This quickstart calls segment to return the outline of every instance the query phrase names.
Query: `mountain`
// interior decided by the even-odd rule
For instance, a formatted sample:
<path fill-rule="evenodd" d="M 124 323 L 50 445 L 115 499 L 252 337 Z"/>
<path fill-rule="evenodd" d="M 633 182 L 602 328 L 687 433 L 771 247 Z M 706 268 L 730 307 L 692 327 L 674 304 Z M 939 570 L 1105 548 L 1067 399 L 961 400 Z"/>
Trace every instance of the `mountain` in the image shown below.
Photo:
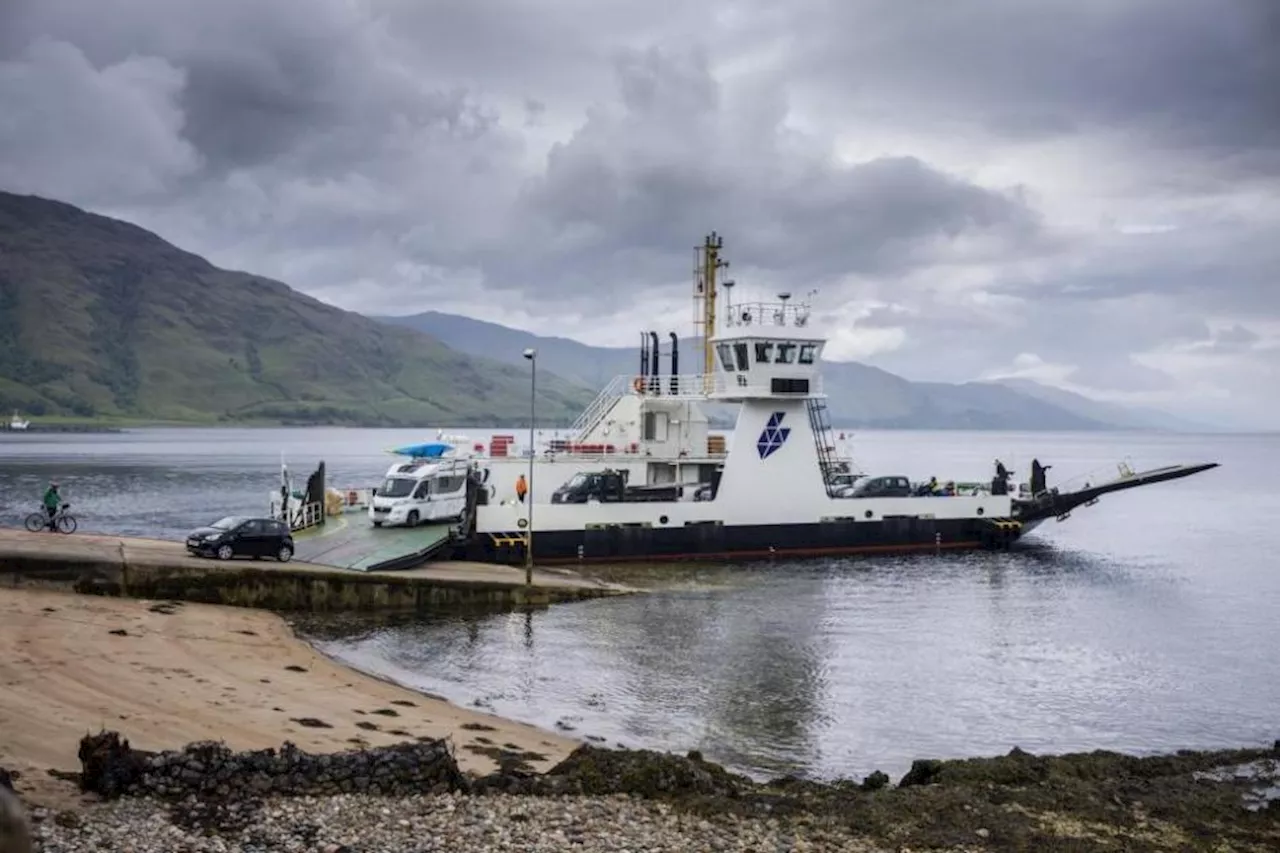
<path fill-rule="evenodd" d="M 1002 384 L 976 382 L 961 384 L 913 382 L 883 370 L 856 362 L 824 362 L 824 383 L 833 422 L 838 427 L 956 429 L 1055 430 L 1113 429 L 1122 425 L 1114 419 L 1067 407 Z M 564 338 L 539 336 L 486 321 L 438 312 L 428 312 L 411 316 L 377 317 L 381 322 L 410 328 L 430 335 L 462 351 L 518 364 L 526 347 L 537 347 L 539 367 L 596 390 L 616 375 L 639 372 L 639 335 L 632 347 L 594 347 Z M 680 341 L 681 372 L 691 373 L 700 371 L 698 339 Z M 660 363 L 662 373 L 671 370 L 665 354 Z M 669 339 L 660 338 L 664 353 L 669 351 Z"/>
<path fill-rule="evenodd" d="M 377 322 L 312 299 L 275 280 L 220 269 L 137 226 L 46 199 L 0 192 L 0 411 L 19 409 L 28 414 L 203 422 L 226 421 L 465 426 L 528 422 L 529 367 L 461 352 L 423 334 Z M 581 386 L 550 375 L 539 377 L 539 416 L 550 421 L 570 421 L 593 396 Z"/>
<path fill-rule="evenodd" d="M 1085 417 L 1111 423 L 1121 428 L 1178 432 L 1214 432 L 1222 428 L 1179 417 L 1157 410 L 1098 401 L 1073 392 L 1021 378 L 995 379 L 996 383 Z"/>

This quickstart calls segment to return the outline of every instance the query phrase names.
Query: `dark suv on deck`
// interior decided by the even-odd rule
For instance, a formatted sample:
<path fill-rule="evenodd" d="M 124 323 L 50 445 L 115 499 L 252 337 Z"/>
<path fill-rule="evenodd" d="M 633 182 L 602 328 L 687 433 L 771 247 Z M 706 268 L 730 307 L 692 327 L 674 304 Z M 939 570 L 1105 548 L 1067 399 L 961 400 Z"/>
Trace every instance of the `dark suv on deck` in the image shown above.
<path fill-rule="evenodd" d="M 231 516 L 191 532 L 186 539 L 187 552 L 201 556 L 215 556 L 223 560 L 229 560 L 235 557 L 263 558 L 270 557 L 282 562 L 290 561 L 294 552 L 294 542 L 288 524 L 274 519 Z"/>

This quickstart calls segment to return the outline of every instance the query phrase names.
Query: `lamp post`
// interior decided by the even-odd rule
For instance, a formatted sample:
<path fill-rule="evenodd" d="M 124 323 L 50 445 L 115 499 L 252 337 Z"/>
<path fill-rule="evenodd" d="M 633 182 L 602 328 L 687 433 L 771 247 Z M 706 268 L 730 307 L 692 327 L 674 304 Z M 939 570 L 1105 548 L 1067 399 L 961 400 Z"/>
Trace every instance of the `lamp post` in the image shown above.
<path fill-rule="evenodd" d="M 523 351 L 524 357 L 529 360 L 531 365 L 530 384 L 530 428 L 527 513 L 525 569 L 525 582 L 527 586 L 532 586 L 533 556 L 533 540 L 534 464 L 536 456 L 535 435 L 536 411 L 536 349 L 528 348 Z"/>

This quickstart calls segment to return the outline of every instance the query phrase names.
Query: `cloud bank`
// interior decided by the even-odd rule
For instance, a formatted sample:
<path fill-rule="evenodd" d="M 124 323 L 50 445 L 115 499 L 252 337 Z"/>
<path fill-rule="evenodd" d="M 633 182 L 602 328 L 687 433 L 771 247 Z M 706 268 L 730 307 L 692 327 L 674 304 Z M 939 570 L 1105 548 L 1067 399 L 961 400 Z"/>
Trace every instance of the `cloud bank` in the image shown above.
<path fill-rule="evenodd" d="M 381 314 L 441 308 L 605 344 L 666 318 L 688 318 L 692 247 L 712 228 L 725 236 L 740 294 L 816 290 L 833 330 L 832 356 L 868 361 L 912 378 L 956 381 L 1012 375 L 1239 426 L 1280 427 L 1280 3 L 1263 0 L 974 0 L 965 4 L 879 0 L 681 3 L 659 0 L 456 3 L 425 0 L 98 0 L 10 0 L 0 6 L 0 188 L 51 196 L 134 221 L 223 265 L 259 271 L 346 308 Z"/>

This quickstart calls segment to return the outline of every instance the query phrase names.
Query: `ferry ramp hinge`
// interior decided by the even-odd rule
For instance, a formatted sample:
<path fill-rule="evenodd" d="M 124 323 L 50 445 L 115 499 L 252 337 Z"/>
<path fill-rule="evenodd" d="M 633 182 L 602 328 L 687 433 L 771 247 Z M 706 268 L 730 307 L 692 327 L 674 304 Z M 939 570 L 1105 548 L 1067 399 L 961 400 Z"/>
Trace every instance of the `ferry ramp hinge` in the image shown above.
<path fill-rule="evenodd" d="M 984 547 L 990 550 L 999 550 L 1006 549 L 1022 535 L 1023 523 L 1011 518 L 990 518 L 983 520 L 981 532 L 981 540 Z"/>

